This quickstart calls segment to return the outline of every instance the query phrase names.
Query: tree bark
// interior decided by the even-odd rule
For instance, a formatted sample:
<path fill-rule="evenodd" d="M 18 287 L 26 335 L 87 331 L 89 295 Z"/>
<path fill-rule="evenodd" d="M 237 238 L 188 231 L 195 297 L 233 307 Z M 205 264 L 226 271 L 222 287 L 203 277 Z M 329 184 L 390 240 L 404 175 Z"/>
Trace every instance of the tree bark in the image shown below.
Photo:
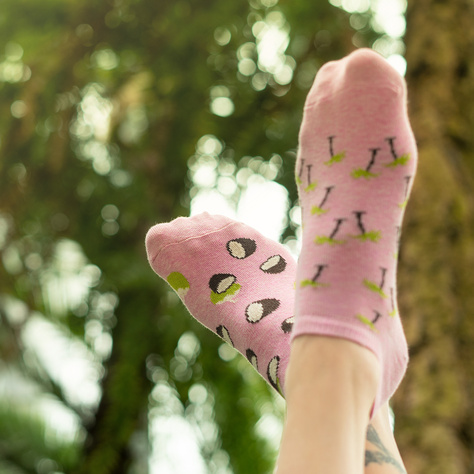
<path fill-rule="evenodd" d="M 417 0 L 409 2 L 407 14 L 407 76 L 410 114 L 419 149 L 419 167 L 412 198 L 408 206 L 400 256 L 399 291 L 401 312 L 411 352 L 411 360 L 406 378 L 394 398 L 394 408 L 397 419 L 396 433 L 408 472 L 419 474 L 465 474 L 474 472 L 474 319 L 474 244 L 474 37 L 474 3 L 469 0 Z"/>

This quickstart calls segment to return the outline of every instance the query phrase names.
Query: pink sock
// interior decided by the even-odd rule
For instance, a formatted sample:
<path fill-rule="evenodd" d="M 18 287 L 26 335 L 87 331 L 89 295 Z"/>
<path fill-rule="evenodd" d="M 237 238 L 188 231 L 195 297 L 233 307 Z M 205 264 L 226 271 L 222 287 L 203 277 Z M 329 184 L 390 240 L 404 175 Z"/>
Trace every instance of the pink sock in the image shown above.
<path fill-rule="evenodd" d="M 295 325 L 292 335 L 315 334 L 349 339 L 373 351 L 380 361 L 382 370 L 381 382 L 372 413 L 394 393 L 404 375 L 408 359 L 407 345 L 397 308 L 396 295 L 397 253 L 403 214 L 414 178 L 417 158 L 415 140 L 407 118 L 405 82 L 383 58 L 371 50 L 363 49 L 355 52 L 340 61 L 328 63 L 319 72 L 306 100 L 303 120 L 300 132 L 296 175 L 303 216 L 303 244 L 297 270 Z"/>
<path fill-rule="evenodd" d="M 156 273 L 170 284 L 196 319 L 242 353 L 262 376 L 278 391 L 283 395 L 284 380 L 289 354 L 290 332 L 293 326 L 295 261 L 283 246 L 265 237 L 250 227 L 222 216 L 204 213 L 190 218 L 178 218 L 169 223 L 154 225 L 146 235 L 146 245 L 149 262 Z"/>

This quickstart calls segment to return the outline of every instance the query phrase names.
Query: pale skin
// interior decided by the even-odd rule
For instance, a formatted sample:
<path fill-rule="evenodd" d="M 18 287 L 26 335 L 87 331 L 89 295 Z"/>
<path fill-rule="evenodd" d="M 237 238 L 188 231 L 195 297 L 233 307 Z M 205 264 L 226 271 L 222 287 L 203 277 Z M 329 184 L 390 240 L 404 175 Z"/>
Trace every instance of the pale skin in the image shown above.
<path fill-rule="evenodd" d="M 370 421 L 370 414 L 380 378 L 380 368 L 378 360 L 372 352 L 357 344 L 343 339 L 311 335 L 303 335 L 293 340 L 285 387 L 287 406 L 287 415 L 275 474 L 401 474 L 406 473 L 389 424 L 388 405 L 383 406 Z"/>
<path fill-rule="evenodd" d="M 388 402 L 378 412 L 369 425 L 366 438 L 365 447 L 365 474 L 406 474 L 406 470 L 395 440 L 390 423 Z"/>

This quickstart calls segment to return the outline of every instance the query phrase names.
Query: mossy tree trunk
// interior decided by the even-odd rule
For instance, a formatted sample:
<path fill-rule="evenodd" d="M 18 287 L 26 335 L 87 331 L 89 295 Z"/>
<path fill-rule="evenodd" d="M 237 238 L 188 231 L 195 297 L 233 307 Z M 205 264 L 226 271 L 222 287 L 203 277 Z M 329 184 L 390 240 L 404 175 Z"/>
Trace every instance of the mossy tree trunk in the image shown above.
<path fill-rule="evenodd" d="M 418 0 L 409 2 L 407 14 L 407 53 L 410 114 L 419 149 L 419 168 L 412 199 L 407 210 L 401 253 L 399 283 L 400 307 L 411 351 L 411 360 L 407 375 L 394 399 L 394 407 L 397 418 L 397 438 L 409 472 L 415 474 L 465 474 L 474 472 L 474 329 L 474 58 L 474 3 L 470 0 Z"/>

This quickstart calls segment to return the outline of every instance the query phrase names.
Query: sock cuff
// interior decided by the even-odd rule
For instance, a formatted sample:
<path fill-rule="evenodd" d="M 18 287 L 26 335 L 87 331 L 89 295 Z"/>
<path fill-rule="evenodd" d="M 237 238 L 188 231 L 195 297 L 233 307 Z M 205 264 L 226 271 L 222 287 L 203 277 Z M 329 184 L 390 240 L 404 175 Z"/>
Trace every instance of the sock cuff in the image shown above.
<path fill-rule="evenodd" d="M 356 327 L 352 323 L 339 320 L 326 316 L 308 315 L 297 315 L 295 323 L 291 335 L 291 340 L 299 336 L 307 334 L 322 336 L 335 337 L 350 340 L 365 347 L 373 352 L 381 363 L 383 363 L 383 353 L 379 337 L 371 331 Z"/>
<path fill-rule="evenodd" d="M 298 315 L 295 322 L 291 335 L 291 341 L 296 337 L 307 334 L 320 336 L 335 337 L 349 340 L 366 348 L 375 354 L 381 365 L 381 384 L 376 396 L 371 410 L 370 417 L 372 419 L 376 412 L 385 401 L 389 400 L 399 385 L 405 372 L 408 361 L 408 352 L 404 358 L 397 353 L 394 354 L 396 360 L 391 364 L 387 364 L 381 342 L 377 334 L 363 328 L 354 327 L 352 324 L 326 316 L 304 315 Z"/>

